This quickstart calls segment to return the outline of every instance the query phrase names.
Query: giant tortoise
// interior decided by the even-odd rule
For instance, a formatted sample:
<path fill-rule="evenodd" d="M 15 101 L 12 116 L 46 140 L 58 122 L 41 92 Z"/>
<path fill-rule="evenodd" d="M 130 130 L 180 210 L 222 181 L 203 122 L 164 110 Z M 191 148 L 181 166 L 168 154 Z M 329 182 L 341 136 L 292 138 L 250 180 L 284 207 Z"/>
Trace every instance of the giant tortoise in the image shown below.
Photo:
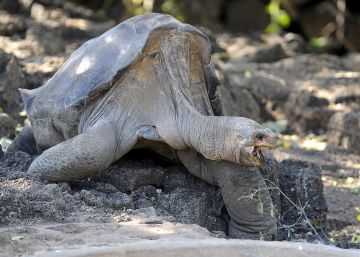
<path fill-rule="evenodd" d="M 31 125 L 26 126 L 10 146 L 9 151 L 19 150 L 39 155 L 29 167 L 28 174 L 40 179 L 50 181 L 68 181 L 82 179 L 100 172 L 134 148 L 149 148 L 169 158 L 178 158 L 190 173 L 220 188 L 230 217 L 228 233 L 230 237 L 262 238 L 271 239 L 276 233 L 276 221 L 272 213 L 272 205 L 269 193 L 258 169 L 253 167 L 261 165 L 263 158 L 260 147 L 274 146 L 276 136 L 270 130 L 247 118 L 221 116 L 219 101 L 215 94 L 216 88 L 219 83 L 212 66 L 209 40 L 202 32 L 190 25 L 181 23 L 171 16 L 152 13 L 130 18 L 96 38 L 89 40 L 76 50 L 58 71 L 42 86 L 33 90 L 20 90 Z"/>

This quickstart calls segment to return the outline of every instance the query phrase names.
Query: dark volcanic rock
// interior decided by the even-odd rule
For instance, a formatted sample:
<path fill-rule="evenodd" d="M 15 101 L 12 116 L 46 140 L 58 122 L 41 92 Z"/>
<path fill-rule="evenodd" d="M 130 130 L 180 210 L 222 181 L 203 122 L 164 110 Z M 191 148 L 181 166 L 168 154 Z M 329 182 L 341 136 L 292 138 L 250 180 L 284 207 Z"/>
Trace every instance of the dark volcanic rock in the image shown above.
<path fill-rule="evenodd" d="M 63 54 L 65 50 L 65 43 L 60 30 L 55 28 L 51 27 L 38 23 L 34 23 L 26 32 L 26 39 L 37 42 L 40 52 L 49 55 Z"/>
<path fill-rule="evenodd" d="M 26 29 L 26 25 L 25 20 L 22 16 L 14 15 L 10 15 L 6 12 L 0 10 L 0 35 L 11 36 L 24 33 Z"/>
<path fill-rule="evenodd" d="M 12 179 L 1 181 L 0 198 L 1 205 L 0 210 L 0 224 L 17 222 L 18 220 L 33 219 L 40 216 L 45 219 L 61 221 L 66 220 L 68 215 L 73 211 L 76 206 L 76 200 L 61 185 L 55 184 L 43 184 L 40 182 L 28 180 L 24 178 L 20 178 L 16 179 Z"/>
<path fill-rule="evenodd" d="M 81 190 L 80 193 L 80 197 L 86 204 L 90 206 L 103 207 L 107 207 L 119 209 L 126 208 L 133 208 L 133 204 L 132 199 L 128 195 L 121 192 L 117 192 L 108 194 L 94 190 Z"/>
<path fill-rule="evenodd" d="M 244 61 L 248 62 L 267 63 L 275 62 L 277 61 L 288 57 L 283 47 L 279 44 L 272 44 L 274 45 L 260 47 L 250 54 L 246 55 L 243 57 Z"/>
<path fill-rule="evenodd" d="M 160 207 L 171 215 L 175 217 L 177 221 L 185 223 L 194 223 L 199 225 L 205 227 L 211 231 L 226 231 L 226 226 L 224 221 L 219 217 L 221 213 L 221 208 L 214 208 L 214 200 L 211 195 L 205 192 L 198 190 L 192 190 L 184 188 L 177 188 L 170 193 L 161 196 L 158 203 Z M 217 201 L 221 202 L 221 197 L 219 197 Z"/>
<path fill-rule="evenodd" d="M 129 160 L 125 161 L 124 160 L 120 160 L 114 164 L 105 172 L 99 176 L 95 178 L 96 181 L 100 181 L 108 183 L 116 187 L 119 191 L 124 192 L 128 192 L 132 191 L 138 187 L 146 185 L 152 185 L 161 186 L 163 181 L 164 173 L 164 169 L 156 165 L 150 160 L 138 161 L 138 162 Z"/>
<path fill-rule="evenodd" d="M 188 223 L 195 223 L 205 227 L 212 231 L 226 231 L 226 226 L 224 220 L 220 217 L 222 209 L 224 205 L 220 191 L 217 187 L 212 186 L 201 180 L 191 175 L 184 167 L 179 166 L 169 167 L 165 174 L 163 185 L 165 194 L 161 195 L 159 199 L 159 206 L 177 219 L 178 221 Z"/>
<path fill-rule="evenodd" d="M 296 233 L 302 232 L 307 232 L 314 233 L 308 222 L 317 230 L 322 231 L 326 229 L 326 225 L 327 205 L 323 193 L 323 184 L 321 178 L 321 171 L 318 165 L 312 163 L 300 161 L 296 161 L 289 159 L 280 163 L 279 168 L 279 180 L 280 188 L 285 195 L 281 194 L 281 218 L 279 221 L 282 227 L 279 234 L 280 239 L 297 237 Z M 306 213 L 306 217 L 302 212 L 302 209 Z"/>
<path fill-rule="evenodd" d="M 20 94 L 18 90 L 20 88 L 26 88 L 24 75 L 20 66 L 18 60 L 15 56 L 7 54 L 2 50 L 0 48 L 0 107 L 7 113 L 11 114 L 11 116 L 15 117 L 13 114 L 17 115 L 20 110 L 22 105 L 21 100 Z"/>
<path fill-rule="evenodd" d="M 318 97 L 314 95 L 308 91 L 293 91 L 290 95 L 284 107 L 285 113 L 286 113 L 290 123 L 296 131 L 319 131 L 323 132 L 326 131 L 328 123 L 333 111 L 328 108 L 329 103 L 327 99 Z"/>
<path fill-rule="evenodd" d="M 269 188 L 270 194 L 274 209 L 275 217 L 279 217 L 281 210 L 280 192 L 277 187 L 279 187 L 279 169 L 278 164 L 274 158 L 273 157 L 273 156 L 268 153 L 264 153 L 265 161 L 264 163 L 259 169 L 264 179 L 266 184 Z"/>
<path fill-rule="evenodd" d="M 355 112 L 346 112 L 348 113 L 339 112 L 333 115 L 329 122 L 327 134 L 328 141 L 327 148 L 340 148 L 345 149 L 351 152 L 360 153 L 360 113 L 353 111 Z"/>
<path fill-rule="evenodd" d="M 18 152 L 14 152 L 6 153 L 4 160 L 1 163 L 0 170 L 0 175 L 3 175 L 4 177 L 0 176 L 0 182 L 3 177 L 4 179 L 6 175 L 17 174 L 19 171 L 22 177 L 32 162 L 36 157 L 37 156 L 32 156 L 26 153 L 19 151 Z M 11 174 L 6 174 L 6 173 L 10 173 Z M 1 173 L 2 170 L 3 173 Z"/>
<path fill-rule="evenodd" d="M 157 191 L 158 190 L 156 187 L 149 185 L 145 186 L 142 186 L 136 189 L 132 192 L 132 196 L 135 204 L 135 209 L 142 208 L 147 208 L 152 206 L 156 206 L 159 194 Z"/>
<path fill-rule="evenodd" d="M 163 183 L 164 191 L 166 193 L 172 192 L 174 190 L 180 188 L 185 188 L 191 190 L 197 190 L 205 192 L 209 191 L 209 192 L 213 193 L 218 189 L 215 187 L 210 185 L 204 181 L 203 181 L 192 175 L 182 166 L 174 166 L 167 168 L 164 179 Z"/>
<path fill-rule="evenodd" d="M 1 0 L 0 3 L 0 9 L 5 10 L 11 13 L 15 13 L 20 11 L 21 10 L 21 6 L 19 2 L 19 0 Z"/>
<path fill-rule="evenodd" d="M 223 108 L 225 111 L 226 115 L 233 116 L 238 116 L 247 117 L 257 121 L 261 120 L 261 110 L 259 105 L 253 96 L 248 90 L 244 89 L 232 90 L 231 92 L 227 87 L 221 86 L 219 87 L 220 93 L 220 97 L 222 104 Z"/>
<path fill-rule="evenodd" d="M 15 132 L 16 124 L 15 120 L 5 113 L 0 113 L 0 138 L 3 137 L 8 137 L 12 138 L 15 137 Z"/>

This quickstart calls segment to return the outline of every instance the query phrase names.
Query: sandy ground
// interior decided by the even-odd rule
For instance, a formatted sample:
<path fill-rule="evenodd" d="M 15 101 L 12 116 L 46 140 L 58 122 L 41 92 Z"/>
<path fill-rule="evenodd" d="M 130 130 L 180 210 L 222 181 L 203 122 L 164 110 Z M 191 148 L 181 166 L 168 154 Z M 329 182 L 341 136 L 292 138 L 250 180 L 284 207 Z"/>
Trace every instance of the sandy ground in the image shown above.
<path fill-rule="evenodd" d="M 20 256 L 23 254 L 31 254 L 38 251 L 47 250 L 70 248 L 81 245 L 99 246 L 113 244 L 137 242 L 141 240 L 156 240 L 166 238 L 170 239 L 180 237 L 192 239 L 204 239 L 213 238 L 207 230 L 197 225 L 193 225 L 165 222 L 158 224 L 144 224 L 143 220 L 138 218 L 131 221 L 119 223 L 68 223 L 64 224 L 58 223 L 48 223 L 20 225 L 0 228 L 0 256 L 6 257 L 13 256 Z M 15 238 L 22 238 L 16 240 Z"/>

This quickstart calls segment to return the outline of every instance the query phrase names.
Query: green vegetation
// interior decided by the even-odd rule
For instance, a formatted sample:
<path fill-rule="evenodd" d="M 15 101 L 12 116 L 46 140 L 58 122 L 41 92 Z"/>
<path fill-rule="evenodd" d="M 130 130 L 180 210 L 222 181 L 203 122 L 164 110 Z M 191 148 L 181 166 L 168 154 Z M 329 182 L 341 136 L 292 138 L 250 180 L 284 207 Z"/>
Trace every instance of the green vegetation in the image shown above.
<path fill-rule="evenodd" d="M 317 37 L 315 38 L 311 38 L 309 41 L 309 46 L 315 49 L 321 50 L 321 49 L 325 48 L 328 44 L 328 38 L 324 37 Z"/>
<path fill-rule="evenodd" d="M 284 29 L 289 27 L 291 22 L 290 16 L 288 15 L 286 11 L 281 8 L 281 0 L 271 0 L 269 4 L 266 6 L 266 10 L 270 17 L 271 23 L 265 28 L 265 32 L 270 33 L 278 33 L 280 32 Z"/>

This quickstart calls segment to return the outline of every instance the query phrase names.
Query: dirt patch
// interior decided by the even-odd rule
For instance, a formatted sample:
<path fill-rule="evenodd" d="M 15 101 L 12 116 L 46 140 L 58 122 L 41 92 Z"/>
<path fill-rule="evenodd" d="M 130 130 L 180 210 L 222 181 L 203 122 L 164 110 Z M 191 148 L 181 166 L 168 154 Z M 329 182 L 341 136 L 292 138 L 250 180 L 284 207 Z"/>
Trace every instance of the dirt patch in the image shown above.
<path fill-rule="evenodd" d="M 21 256 L 24 254 L 31 254 L 37 251 L 48 250 L 53 250 L 59 248 L 65 248 L 70 249 L 76 246 L 86 244 L 90 246 L 102 246 L 117 243 L 126 243 L 135 242 L 143 239 L 150 240 L 155 240 L 163 238 L 174 239 L 180 237 L 201 239 L 212 238 L 212 235 L 205 229 L 197 225 L 190 225 L 164 221 L 162 224 L 144 224 L 140 217 L 124 222 L 120 222 L 98 223 L 94 222 L 88 223 L 84 222 L 80 223 L 69 223 L 65 224 L 57 223 L 39 223 L 6 227 L 0 227 L 0 256 L 8 257 L 9 256 Z"/>
<path fill-rule="evenodd" d="M 360 249 L 359 241 L 360 223 L 359 217 L 360 213 L 360 200 L 359 196 L 360 190 L 360 179 L 352 178 L 351 177 L 344 179 L 335 178 L 327 176 L 323 176 L 324 192 L 328 206 L 328 229 L 331 239 L 339 246 L 345 248 L 356 248 Z"/>

